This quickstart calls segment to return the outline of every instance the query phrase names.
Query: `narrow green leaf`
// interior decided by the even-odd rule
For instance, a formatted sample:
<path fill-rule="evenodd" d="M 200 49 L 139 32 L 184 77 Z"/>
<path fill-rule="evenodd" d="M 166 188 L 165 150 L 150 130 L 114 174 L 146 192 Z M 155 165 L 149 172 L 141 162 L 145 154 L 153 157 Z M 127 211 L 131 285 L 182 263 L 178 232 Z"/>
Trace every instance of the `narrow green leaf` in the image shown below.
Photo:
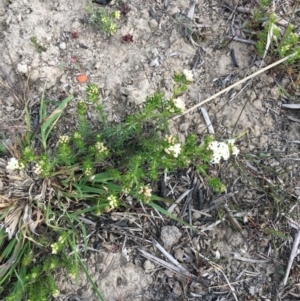
<path fill-rule="evenodd" d="M 198 232 L 199 232 L 199 230 L 190 225 L 181 219 L 170 213 L 169 212 L 158 205 L 152 202 L 150 202 L 149 205 L 156 209 L 161 213 L 169 217 L 174 220 L 175 220 L 184 226 L 186 226 L 193 230 L 193 231 Z"/>
<path fill-rule="evenodd" d="M 105 300 L 99 291 L 95 283 L 92 279 L 90 275 L 82 261 L 79 255 L 76 251 L 77 250 L 74 250 L 77 258 L 88 279 L 97 295 L 101 301 L 105 301 Z"/>

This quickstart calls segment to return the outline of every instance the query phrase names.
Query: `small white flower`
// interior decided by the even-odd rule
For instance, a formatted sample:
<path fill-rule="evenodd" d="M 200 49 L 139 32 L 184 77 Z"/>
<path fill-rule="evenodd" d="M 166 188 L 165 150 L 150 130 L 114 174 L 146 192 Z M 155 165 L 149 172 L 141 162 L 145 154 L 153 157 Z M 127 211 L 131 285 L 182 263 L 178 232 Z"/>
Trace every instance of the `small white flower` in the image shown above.
<path fill-rule="evenodd" d="M 208 148 L 213 151 L 211 162 L 211 163 L 216 164 L 218 164 L 222 157 L 224 160 L 228 160 L 229 156 L 230 156 L 229 147 L 227 143 L 215 141 L 213 141 L 209 143 Z"/>
<path fill-rule="evenodd" d="M 232 155 L 238 156 L 237 155 L 239 154 L 239 150 L 236 146 L 232 146 L 231 149 Z"/>
<path fill-rule="evenodd" d="M 235 141 L 234 139 L 230 139 L 224 142 L 213 141 L 209 143 L 208 148 L 213 151 L 212 158 L 210 162 L 214 164 L 218 164 L 223 157 L 224 160 L 228 160 L 230 156 L 230 154 L 237 156 L 239 152 L 239 149 L 234 145 Z"/>
<path fill-rule="evenodd" d="M 112 195 L 110 195 L 107 199 L 109 202 L 109 206 L 112 208 L 116 208 L 118 206 L 118 202 L 116 196 Z"/>
<path fill-rule="evenodd" d="M 57 254 L 59 250 L 59 246 L 58 243 L 53 243 L 55 244 L 51 244 L 52 252 L 52 254 Z"/>
<path fill-rule="evenodd" d="M 181 151 L 181 147 L 180 143 L 178 143 L 173 145 L 172 145 L 169 147 L 165 149 L 165 151 L 167 154 L 171 154 L 175 157 L 173 158 L 178 158 L 178 154 L 179 155 Z"/>
<path fill-rule="evenodd" d="M 169 143 L 170 144 L 175 144 L 176 140 L 175 136 L 171 135 L 165 135 L 165 141 Z"/>
<path fill-rule="evenodd" d="M 37 163 L 33 168 L 33 172 L 37 175 L 41 174 L 43 171 L 43 170 L 40 164 Z"/>
<path fill-rule="evenodd" d="M 18 165 L 18 169 L 23 170 L 25 168 L 25 164 L 21 162 L 19 162 Z"/>
<path fill-rule="evenodd" d="M 57 289 L 53 291 L 52 294 L 52 295 L 54 298 L 59 296 L 60 294 L 59 290 Z"/>
<path fill-rule="evenodd" d="M 103 152 L 107 150 L 107 147 L 104 146 L 104 143 L 100 142 L 96 142 L 95 146 L 97 150 L 99 153 Z"/>
<path fill-rule="evenodd" d="M 139 193 L 139 194 L 144 195 L 145 199 L 150 199 L 152 194 L 152 189 L 148 186 L 142 186 L 141 188 L 140 186 Z"/>
<path fill-rule="evenodd" d="M 19 169 L 19 163 L 17 159 L 15 158 L 10 158 L 8 161 L 6 168 L 8 170 L 15 170 Z"/>
<path fill-rule="evenodd" d="M 228 141 L 227 139 L 227 144 L 228 144 L 232 155 L 233 155 L 237 156 L 239 153 L 239 149 L 234 145 L 235 141 L 235 139 L 229 139 Z"/>
<path fill-rule="evenodd" d="M 183 72 L 183 73 L 185 76 L 187 81 L 192 82 L 194 81 L 193 74 L 191 70 L 184 69 Z"/>
<path fill-rule="evenodd" d="M 122 191 L 125 195 L 129 195 L 128 194 L 130 191 L 129 187 L 124 187 L 123 186 Z"/>
<path fill-rule="evenodd" d="M 79 132 L 75 132 L 74 135 L 74 139 L 81 139 L 82 137 L 80 133 Z"/>
<path fill-rule="evenodd" d="M 88 167 L 84 170 L 84 174 L 87 176 L 91 177 L 93 175 L 93 171 L 92 167 Z"/>
<path fill-rule="evenodd" d="M 235 142 L 235 139 L 228 139 L 226 142 L 227 144 L 233 146 Z"/>
<path fill-rule="evenodd" d="M 61 135 L 59 138 L 59 143 L 65 144 L 63 143 L 68 143 L 70 139 L 70 137 L 66 135 Z"/>
<path fill-rule="evenodd" d="M 185 108 L 185 104 L 183 100 L 181 98 L 177 98 L 173 100 L 175 107 L 177 108 L 182 112 L 184 112 Z"/>

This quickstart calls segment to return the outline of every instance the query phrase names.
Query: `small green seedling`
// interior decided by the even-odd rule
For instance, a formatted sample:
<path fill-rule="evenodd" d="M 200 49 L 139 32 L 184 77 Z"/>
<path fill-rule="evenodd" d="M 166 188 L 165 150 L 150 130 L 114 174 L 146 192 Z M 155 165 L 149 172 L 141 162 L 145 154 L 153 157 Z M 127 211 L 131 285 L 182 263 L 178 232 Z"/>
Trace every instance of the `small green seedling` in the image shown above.
<path fill-rule="evenodd" d="M 88 22 L 92 25 L 99 29 L 99 30 L 108 34 L 108 35 L 112 35 L 116 33 L 117 29 L 117 23 L 116 23 L 120 18 L 121 12 L 119 11 L 112 11 L 111 12 L 109 8 L 100 8 L 94 9 L 90 4 L 86 9 L 86 10 L 88 14 Z"/>
<path fill-rule="evenodd" d="M 39 43 L 38 42 L 36 37 L 34 36 L 30 38 L 30 40 L 34 45 L 36 49 L 39 53 L 44 52 L 48 51 L 47 50 L 47 48 L 43 46 Z"/>

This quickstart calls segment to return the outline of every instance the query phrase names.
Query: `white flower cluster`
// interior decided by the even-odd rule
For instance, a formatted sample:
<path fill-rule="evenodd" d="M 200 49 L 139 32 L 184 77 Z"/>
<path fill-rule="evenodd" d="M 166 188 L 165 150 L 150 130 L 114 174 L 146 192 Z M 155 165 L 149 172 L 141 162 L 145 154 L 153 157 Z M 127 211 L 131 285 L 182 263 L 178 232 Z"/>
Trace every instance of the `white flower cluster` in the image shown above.
<path fill-rule="evenodd" d="M 170 135 L 171 136 L 166 135 L 165 137 L 165 141 L 169 143 L 171 145 L 163 150 L 168 154 L 171 155 L 175 158 L 177 158 L 181 151 L 181 147 L 180 143 L 174 143 L 176 142 L 176 138 L 174 136 Z"/>
<path fill-rule="evenodd" d="M 93 168 L 91 167 L 86 167 L 84 171 L 84 174 L 87 176 L 92 176 L 93 174 Z"/>
<path fill-rule="evenodd" d="M 6 168 L 8 170 L 21 170 L 25 168 L 25 165 L 17 160 L 16 158 L 10 158 L 8 161 Z"/>
<path fill-rule="evenodd" d="M 224 160 L 228 160 L 231 154 L 237 156 L 239 152 L 239 149 L 234 145 L 235 141 L 234 139 L 230 139 L 224 142 L 213 141 L 209 143 L 208 148 L 213 151 L 213 153 L 212 158 L 210 162 L 214 164 L 218 164 L 223 157 Z"/>
<path fill-rule="evenodd" d="M 51 244 L 52 252 L 52 254 L 57 254 L 61 249 L 66 239 L 67 238 L 61 235 L 58 240 L 58 242 Z"/>
<path fill-rule="evenodd" d="M 81 139 L 82 137 L 80 133 L 79 132 L 75 132 L 74 135 L 74 139 Z"/>
<path fill-rule="evenodd" d="M 184 112 L 185 108 L 185 104 L 183 100 L 181 98 L 177 98 L 173 100 L 175 107 L 177 108 L 182 112 Z"/>
<path fill-rule="evenodd" d="M 59 143 L 64 144 L 69 142 L 70 138 L 70 137 L 66 135 L 63 135 L 59 137 Z"/>
<path fill-rule="evenodd" d="M 33 171 L 36 175 L 40 175 L 43 171 L 42 166 L 38 163 L 36 163 L 33 168 Z"/>
<path fill-rule="evenodd" d="M 107 150 L 107 147 L 104 146 L 104 143 L 100 142 L 96 142 L 95 146 L 97 150 L 99 153 L 103 152 Z"/>
<path fill-rule="evenodd" d="M 185 76 L 187 81 L 191 82 L 194 81 L 193 74 L 191 70 L 184 69 L 183 72 L 183 73 Z"/>
<path fill-rule="evenodd" d="M 117 196 L 111 195 L 106 199 L 109 201 L 109 206 L 112 208 L 116 208 L 118 205 L 118 201 L 116 197 Z"/>
<path fill-rule="evenodd" d="M 52 292 L 52 296 L 55 298 L 59 296 L 60 295 L 60 291 L 57 289 L 56 289 Z"/>
<path fill-rule="evenodd" d="M 172 103 L 173 101 L 174 107 L 173 105 L 169 105 L 165 108 L 171 113 L 175 113 L 175 110 L 174 105 L 178 110 L 179 108 L 180 112 L 184 112 L 185 110 L 185 105 L 184 101 L 180 98 L 175 98 L 177 99 L 171 99 Z"/>
<path fill-rule="evenodd" d="M 148 186 L 141 186 L 139 190 L 139 194 L 142 195 L 143 195 L 146 200 L 150 200 L 152 193 L 152 189 Z"/>

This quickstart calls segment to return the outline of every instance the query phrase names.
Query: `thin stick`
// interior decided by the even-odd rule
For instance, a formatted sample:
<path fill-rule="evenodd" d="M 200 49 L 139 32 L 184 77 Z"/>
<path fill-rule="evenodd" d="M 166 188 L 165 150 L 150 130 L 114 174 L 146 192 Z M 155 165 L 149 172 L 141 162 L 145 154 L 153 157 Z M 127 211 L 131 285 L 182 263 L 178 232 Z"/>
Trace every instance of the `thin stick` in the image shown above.
<path fill-rule="evenodd" d="M 238 301 L 238 299 L 235 293 L 235 289 L 232 286 L 222 269 L 223 268 L 219 266 L 208 259 L 208 258 L 197 252 L 197 253 L 200 257 L 204 259 L 213 267 L 222 273 L 228 285 L 235 300 L 236 301 Z M 192 249 L 196 254 L 196 252 L 193 247 Z"/>
<path fill-rule="evenodd" d="M 174 203 L 166 210 L 170 213 L 172 213 L 174 210 L 178 205 L 184 198 L 186 196 L 193 190 L 193 188 L 188 190 L 187 190 L 174 202 L 176 203 Z"/>
<path fill-rule="evenodd" d="M 204 107 L 200 107 L 201 111 L 202 114 L 205 122 L 207 126 L 208 132 L 211 134 L 215 134 L 214 129 L 211 122 L 208 114 L 205 108 Z"/>
<path fill-rule="evenodd" d="M 163 253 L 165 257 L 176 266 L 181 269 L 187 272 L 188 272 L 177 260 L 162 247 L 157 241 L 153 239 L 153 245 Z"/>
<path fill-rule="evenodd" d="M 215 98 L 227 92 L 233 88 L 239 85 L 256 76 L 264 72 L 265 71 L 270 69 L 284 62 L 295 55 L 297 53 L 294 53 L 290 55 L 273 63 L 274 64 L 269 65 L 262 69 L 261 69 L 254 73 L 231 85 L 215 94 L 211 96 L 187 110 L 182 114 L 177 116 L 173 117 L 173 120 L 177 119 L 182 116 L 195 109 L 202 106 L 206 103 Z"/>
<path fill-rule="evenodd" d="M 295 237 L 292 249 L 290 255 L 288 263 L 284 277 L 282 281 L 282 285 L 284 286 L 288 283 L 287 282 L 294 259 L 296 257 L 298 250 L 298 246 L 300 242 L 300 229 L 295 236 Z"/>

